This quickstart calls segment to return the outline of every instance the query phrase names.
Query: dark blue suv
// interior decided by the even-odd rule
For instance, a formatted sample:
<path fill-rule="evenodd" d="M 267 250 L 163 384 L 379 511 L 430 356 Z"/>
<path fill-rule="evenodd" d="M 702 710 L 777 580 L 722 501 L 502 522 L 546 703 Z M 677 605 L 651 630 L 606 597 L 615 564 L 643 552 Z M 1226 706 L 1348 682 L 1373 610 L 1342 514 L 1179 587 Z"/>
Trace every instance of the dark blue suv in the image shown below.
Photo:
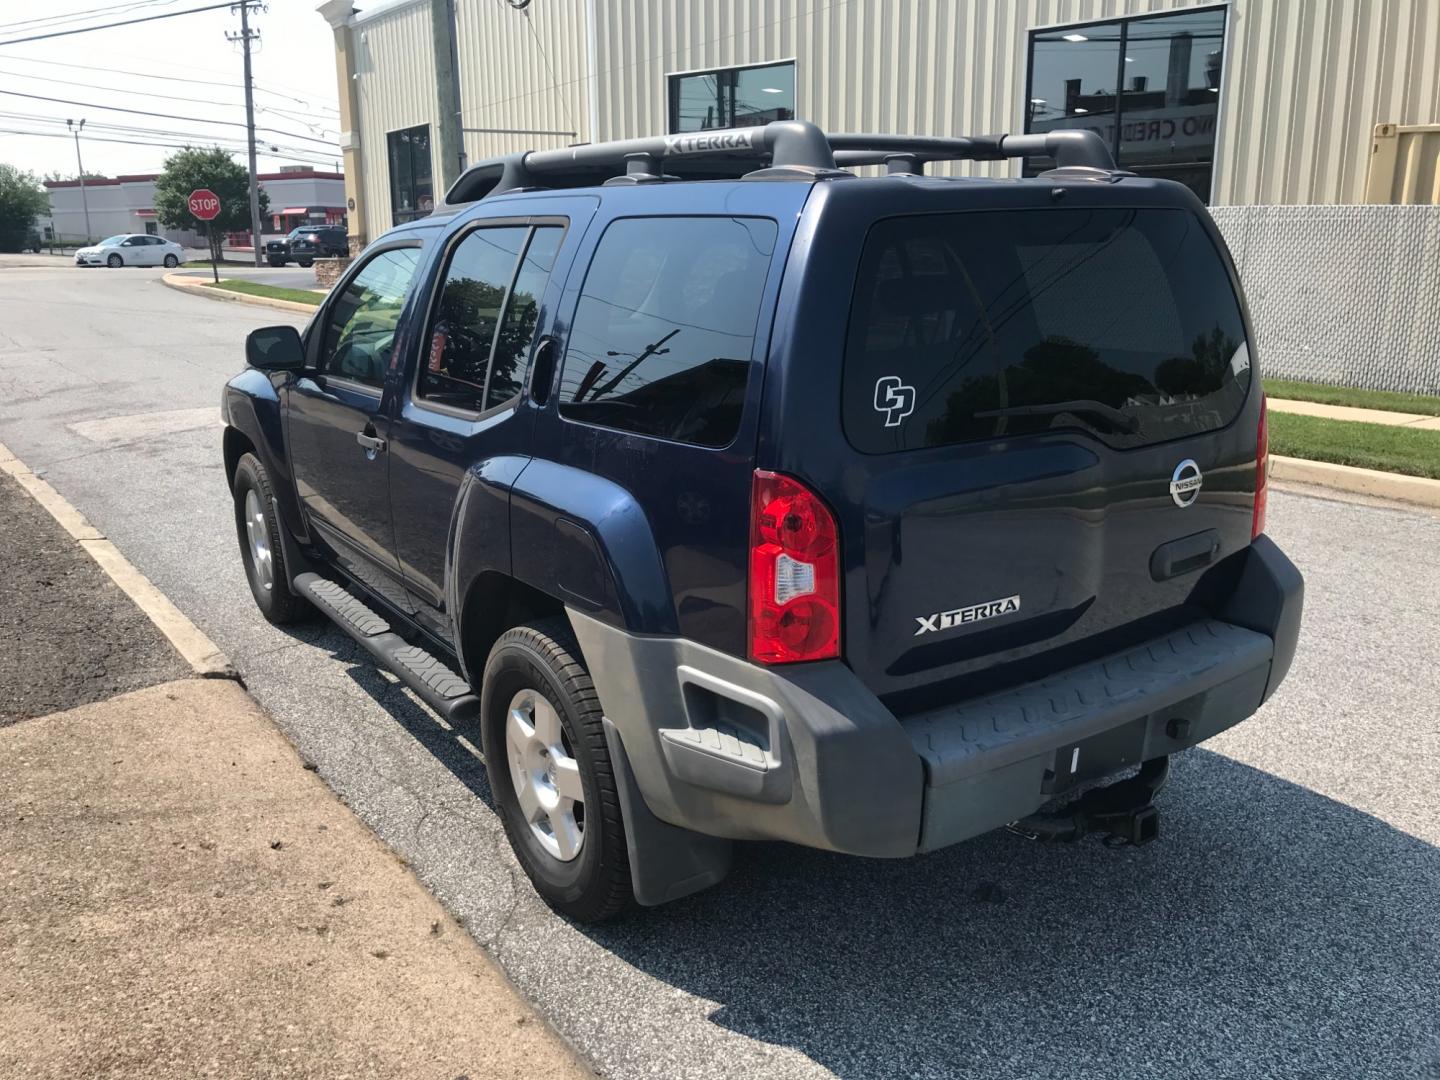
<path fill-rule="evenodd" d="M 470 168 L 434 216 L 396 228 L 360 253 L 302 335 L 284 326 L 250 335 L 246 370 L 226 386 L 224 452 L 243 557 L 257 604 L 273 623 L 326 614 L 452 725 L 477 725 L 497 807 L 521 865 L 553 907 L 585 921 L 686 895 L 724 877 L 735 840 L 769 838 L 870 857 L 907 857 L 1005 826 L 1035 840 L 1070 840 L 1093 831 L 1122 844 L 1153 840 L 1169 756 L 1249 717 L 1286 675 L 1298 640 L 1303 582 L 1264 531 L 1266 424 L 1252 332 L 1232 262 L 1205 209 L 1183 185 L 1118 173 L 1103 143 L 1087 132 L 970 138 L 826 134 L 800 121 L 520 154 Z M 925 176 L 929 162 L 1036 157 L 1048 171 L 1020 181 Z"/>

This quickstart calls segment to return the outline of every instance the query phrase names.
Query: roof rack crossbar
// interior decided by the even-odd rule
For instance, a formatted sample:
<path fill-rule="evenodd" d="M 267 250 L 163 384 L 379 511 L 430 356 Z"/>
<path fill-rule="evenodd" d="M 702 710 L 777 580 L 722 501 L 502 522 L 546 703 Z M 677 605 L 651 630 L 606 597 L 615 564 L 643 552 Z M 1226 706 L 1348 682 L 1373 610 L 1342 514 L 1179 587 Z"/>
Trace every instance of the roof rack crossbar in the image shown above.
<path fill-rule="evenodd" d="M 886 165 L 888 158 L 911 155 L 919 163 L 948 160 L 1000 160 L 1009 158 L 1046 155 L 1054 158 L 1058 168 L 1081 166 L 1115 172 L 1116 165 L 1108 147 L 1094 132 L 1076 128 L 1043 133 L 948 137 L 887 134 L 835 133 L 827 136 L 839 166 Z"/>
<path fill-rule="evenodd" d="M 670 178 L 736 178 L 761 170 L 771 177 L 788 171 L 800 175 L 835 175 L 839 166 L 884 165 L 891 174 L 918 174 L 927 162 L 949 160 L 992 160 L 1037 155 L 1051 156 L 1059 169 L 1079 167 L 1115 173 L 1116 166 L 1107 145 L 1092 131 L 1071 129 L 1032 134 L 961 137 L 847 133 L 824 134 L 816 125 L 803 121 L 777 121 L 763 126 L 648 137 L 513 154 L 477 163 L 465 172 L 446 193 L 445 202 L 452 205 L 523 188 L 603 183 L 612 178 L 629 176 L 632 182 Z"/>

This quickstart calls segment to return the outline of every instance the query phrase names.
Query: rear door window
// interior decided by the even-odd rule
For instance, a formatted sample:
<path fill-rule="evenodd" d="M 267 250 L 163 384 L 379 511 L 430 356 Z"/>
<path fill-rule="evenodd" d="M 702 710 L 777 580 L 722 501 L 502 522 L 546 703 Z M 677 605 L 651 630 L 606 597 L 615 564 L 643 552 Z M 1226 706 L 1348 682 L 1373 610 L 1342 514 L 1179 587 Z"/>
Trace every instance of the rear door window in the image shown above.
<path fill-rule="evenodd" d="M 764 288 L 777 238 L 778 226 L 771 219 L 730 217 L 669 217 L 618 219 L 605 231 L 590 265 L 569 336 L 560 394 L 560 413 L 571 419 L 700 446 L 721 447 L 730 444 L 738 431 Z"/>
<path fill-rule="evenodd" d="M 1134 447 L 1220 429 L 1236 417 L 1249 389 L 1250 369 L 1241 313 L 1224 265 L 1198 219 L 1189 210 L 1110 208 L 988 211 L 888 219 L 873 226 L 862 257 L 851 315 L 844 366 L 844 426 L 850 442 L 864 452 L 881 453 L 1062 429 L 1082 429 L 1114 447 Z"/>

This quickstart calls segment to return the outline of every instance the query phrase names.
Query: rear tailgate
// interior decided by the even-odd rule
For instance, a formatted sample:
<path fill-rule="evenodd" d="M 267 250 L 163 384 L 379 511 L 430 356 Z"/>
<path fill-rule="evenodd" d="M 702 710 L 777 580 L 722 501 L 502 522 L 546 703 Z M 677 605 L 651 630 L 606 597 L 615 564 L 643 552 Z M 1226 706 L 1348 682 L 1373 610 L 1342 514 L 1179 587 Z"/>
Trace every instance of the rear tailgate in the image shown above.
<path fill-rule="evenodd" d="M 788 354 L 771 363 L 773 419 L 760 462 L 801 478 L 827 501 L 839 519 L 844 569 L 844 658 L 871 689 L 902 713 L 1095 658 L 1196 617 L 1186 606 L 1202 573 L 1250 543 L 1258 411 L 1245 318 L 1217 238 L 1197 202 L 1174 185 L 1146 181 L 1052 185 L 889 180 L 827 186 L 806 212 L 814 215 L 801 289 L 796 281 L 794 333 L 778 337 Z M 848 322 L 836 332 L 835 297 L 850 297 Z M 829 329 L 814 297 L 830 298 Z M 854 196 L 863 186 L 879 193 L 862 202 Z"/>

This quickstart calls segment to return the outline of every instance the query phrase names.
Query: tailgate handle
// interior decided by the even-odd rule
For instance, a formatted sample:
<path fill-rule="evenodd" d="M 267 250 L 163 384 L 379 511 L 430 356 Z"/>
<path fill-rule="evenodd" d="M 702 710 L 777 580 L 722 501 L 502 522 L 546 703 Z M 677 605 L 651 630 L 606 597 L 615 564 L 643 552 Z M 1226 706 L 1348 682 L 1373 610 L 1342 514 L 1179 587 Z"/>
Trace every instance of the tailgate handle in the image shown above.
<path fill-rule="evenodd" d="M 1220 537 L 1216 530 L 1211 529 L 1162 544 L 1153 553 L 1150 560 L 1151 577 L 1158 582 L 1173 578 L 1206 567 L 1213 562 L 1221 547 Z"/>

